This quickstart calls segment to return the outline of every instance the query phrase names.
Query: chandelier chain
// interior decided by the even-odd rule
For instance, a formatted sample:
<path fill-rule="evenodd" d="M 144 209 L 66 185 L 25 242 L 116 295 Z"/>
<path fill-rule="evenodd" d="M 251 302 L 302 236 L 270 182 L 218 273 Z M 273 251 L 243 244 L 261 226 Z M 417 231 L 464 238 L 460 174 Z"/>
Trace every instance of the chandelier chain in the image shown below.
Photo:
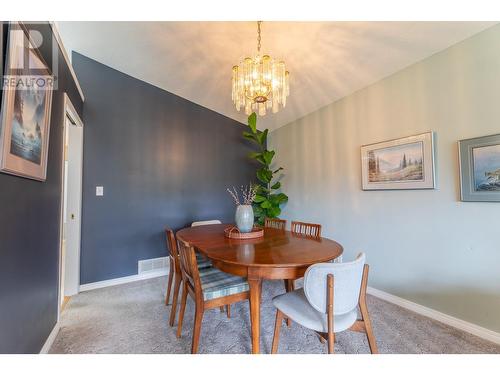
<path fill-rule="evenodd" d="M 257 49 L 258 53 L 260 53 L 261 47 L 261 25 L 262 21 L 259 21 L 257 22 L 258 26 L 258 36 L 257 40 L 258 42 Z"/>

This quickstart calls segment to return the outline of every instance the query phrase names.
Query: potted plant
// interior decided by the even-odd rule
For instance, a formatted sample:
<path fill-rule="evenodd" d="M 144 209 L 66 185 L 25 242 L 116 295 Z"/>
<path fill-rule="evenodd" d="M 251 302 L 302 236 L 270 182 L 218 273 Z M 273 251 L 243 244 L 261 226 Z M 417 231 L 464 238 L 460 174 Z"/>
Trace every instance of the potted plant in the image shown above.
<path fill-rule="evenodd" d="M 248 126 L 250 131 L 243 132 L 243 136 L 255 144 L 258 151 L 250 153 L 249 156 L 260 164 L 260 168 L 256 171 L 256 176 L 260 183 L 257 188 L 256 194 L 253 202 L 253 210 L 258 223 L 263 226 L 266 217 L 275 218 L 281 214 L 281 205 L 288 201 L 288 196 L 282 192 L 278 192 L 281 188 L 281 182 L 275 178 L 278 173 L 284 169 L 281 167 L 271 167 L 272 162 L 276 151 L 267 149 L 267 141 L 268 129 L 261 131 L 256 128 L 257 116 L 253 112 L 248 118 Z"/>

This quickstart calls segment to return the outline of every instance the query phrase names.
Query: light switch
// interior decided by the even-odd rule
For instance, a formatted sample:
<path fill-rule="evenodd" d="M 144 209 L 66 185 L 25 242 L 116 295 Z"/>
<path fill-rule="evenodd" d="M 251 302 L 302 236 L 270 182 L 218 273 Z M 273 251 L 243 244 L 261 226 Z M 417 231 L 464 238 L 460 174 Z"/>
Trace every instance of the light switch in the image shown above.
<path fill-rule="evenodd" d="M 96 186 L 96 196 L 103 196 L 103 186 Z"/>

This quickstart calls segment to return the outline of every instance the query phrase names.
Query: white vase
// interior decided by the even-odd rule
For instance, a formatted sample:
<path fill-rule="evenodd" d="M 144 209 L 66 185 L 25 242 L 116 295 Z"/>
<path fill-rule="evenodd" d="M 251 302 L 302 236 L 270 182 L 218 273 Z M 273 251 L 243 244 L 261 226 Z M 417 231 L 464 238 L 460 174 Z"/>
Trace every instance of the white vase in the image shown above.
<path fill-rule="evenodd" d="M 246 233 L 251 232 L 253 227 L 254 221 L 254 215 L 252 205 L 238 205 L 236 209 L 235 218 L 236 225 L 241 233 Z"/>

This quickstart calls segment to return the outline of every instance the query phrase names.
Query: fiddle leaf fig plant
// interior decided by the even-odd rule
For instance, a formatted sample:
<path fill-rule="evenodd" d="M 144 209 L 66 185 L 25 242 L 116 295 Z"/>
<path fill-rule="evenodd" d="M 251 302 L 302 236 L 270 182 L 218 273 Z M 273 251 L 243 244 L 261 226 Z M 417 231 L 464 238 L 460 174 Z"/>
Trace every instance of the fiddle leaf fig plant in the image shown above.
<path fill-rule="evenodd" d="M 249 153 L 249 157 L 255 160 L 260 164 L 260 168 L 256 171 L 256 176 L 259 182 L 253 205 L 255 218 L 258 223 L 262 225 L 266 217 L 271 218 L 277 218 L 281 213 L 281 205 L 288 201 L 288 195 L 278 191 L 281 187 L 281 183 L 275 179 L 276 175 L 284 169 L 281 167 L 270 168 L 275 154 L 275 150 L 268 150 L 267 143 L 268 129 L 261 131 L 257 129 L 257 118 L 256 113 L 252 113 L 248 118 L 248 125 L 249 131 L 243 132 L 243 136 L 257 146 L 258 151 Z"/>

